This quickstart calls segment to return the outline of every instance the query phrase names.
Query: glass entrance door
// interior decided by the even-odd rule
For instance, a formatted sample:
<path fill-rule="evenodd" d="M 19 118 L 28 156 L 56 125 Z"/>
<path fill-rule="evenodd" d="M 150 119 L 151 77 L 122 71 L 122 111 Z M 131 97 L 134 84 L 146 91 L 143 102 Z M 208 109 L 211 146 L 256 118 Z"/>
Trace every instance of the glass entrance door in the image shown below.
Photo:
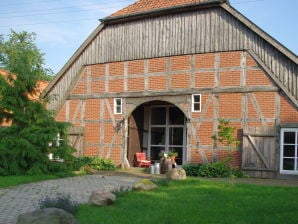
<path fill-rule="evenodd" d="M 150 110 L 149 143 L 149 155 L 153 161 L 157 161 L 160 159 L 159 155 L 162 150 L 166 153 L 171 152 L 177 152 L 178 154 L 176 161 L 178 165 L 182 165 L 184 156 L 184 149 L 186 144 L 186 140 L 185 133 L 186 133 L 185 126 L 185 117 L 182 111 L 178 107 L 167 105 L 169 106 L 152 106 Z"/>

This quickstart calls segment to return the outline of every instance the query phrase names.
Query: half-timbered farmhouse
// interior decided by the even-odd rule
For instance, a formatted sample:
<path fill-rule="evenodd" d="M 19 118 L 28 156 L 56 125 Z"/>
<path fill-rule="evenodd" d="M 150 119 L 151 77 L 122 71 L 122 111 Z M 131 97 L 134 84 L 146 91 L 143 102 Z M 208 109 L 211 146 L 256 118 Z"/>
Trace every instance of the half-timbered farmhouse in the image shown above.
<path fill-rule="evenodd" d="M 77 149 L 77 154 L 111 158 L 117 165 L 132 166 L 135 153 L 143 151 L 154 161 L 159 159 L 158 155 L 161 150 L 178 152 L 177 164 L 210 162 L 224 158 L 230 152 L 226 146 L 214 143 L 211 136 L 217 133 L 218 119 L 230 120 L 230 125 L 237 128 L 237 136 L 241 143 L 236 150 L 232 150 L 234 165 L 240 166 L 253 176 L 274 177 L 279 175 L 298 174 L 298 75 L 297 56 L 233 8 L 227 0 L 139 0 L 133 4 L 101 20 L 100 24 L 69 60 L 46 90 L 45 97 L 53 97 L 47 108 L 56 112 L 56 120 L 72 122 L 73 126 L 69 138 Z"/>

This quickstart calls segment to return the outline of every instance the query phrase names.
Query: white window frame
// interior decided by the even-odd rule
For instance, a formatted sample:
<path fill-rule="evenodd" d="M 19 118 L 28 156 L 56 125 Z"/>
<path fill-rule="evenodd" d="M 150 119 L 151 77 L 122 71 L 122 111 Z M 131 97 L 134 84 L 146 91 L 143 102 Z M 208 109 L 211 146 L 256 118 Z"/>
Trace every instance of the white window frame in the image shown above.
<path fill-rule="evenodd" d="M 283 128 L 281 129 L 280 138 L 280 173 L 283 174 L 298 174 L 298 128 Z M 284 133 L 287 132 L 294 132 L 295 134 L 295 141 L 294 145 L 295 149 L 295 153 L 294 157 L 289 157 L 290 158 L 294 158 L 295 161 L 294 166 L 294 170 L 284 170 L 283 167 L 283 159 L 288 157 L 285 157 L 284 156 L 284 144 L 285 146 L 284 139 Z"/>
<path fill-rule="evenodd" d="M 114 114 L 122 114 L 123 112 L 123 99 L 121 98 L 114 98 Z M 118 103 L 119 101 L 117 100 L 120 100 L 120 103 Z"/>
<path fill-rule="evenodd" d="M 192 112 L 201 112 L 202 96 L 201 94 L 192 94 L 191 107 Z M 200 98 L 200 102 L 196 102 L 195 100 L 195 96 L 199 96 Z M 200 107 L 199 110 L 195 110 L 195 104 L 199 104 Z"/>

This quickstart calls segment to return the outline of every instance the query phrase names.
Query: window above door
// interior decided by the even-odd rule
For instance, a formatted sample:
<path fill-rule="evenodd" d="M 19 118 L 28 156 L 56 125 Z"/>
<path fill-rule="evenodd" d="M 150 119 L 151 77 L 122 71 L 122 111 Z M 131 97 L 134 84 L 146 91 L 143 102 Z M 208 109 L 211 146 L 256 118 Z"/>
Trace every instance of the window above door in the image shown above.
<path fill-rule="evenodd" d="M 192 97 L 192 112 L 201 112 L 201 94 L 193 94 Z"/>
<path fill-rule="evenodd" d="M 122 102 L 122 98 L 114 98 L 114 114 L 122 114 L 123 110 Z"/>

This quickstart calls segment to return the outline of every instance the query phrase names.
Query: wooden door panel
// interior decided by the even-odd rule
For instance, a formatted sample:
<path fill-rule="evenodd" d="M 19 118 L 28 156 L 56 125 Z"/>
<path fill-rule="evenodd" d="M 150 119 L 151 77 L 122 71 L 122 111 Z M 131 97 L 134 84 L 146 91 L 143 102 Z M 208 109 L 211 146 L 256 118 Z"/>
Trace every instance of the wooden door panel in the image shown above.
<path fill-rule="evenodd" d="M 276 152 L 277 152 L 275 144 L 276 138 L 276 129 L 273 127 L 250 127 L 245 130 L 244 129 L 243 140 L 242 165 L 243 170 L 269 171 L 276 171 Z"/>

